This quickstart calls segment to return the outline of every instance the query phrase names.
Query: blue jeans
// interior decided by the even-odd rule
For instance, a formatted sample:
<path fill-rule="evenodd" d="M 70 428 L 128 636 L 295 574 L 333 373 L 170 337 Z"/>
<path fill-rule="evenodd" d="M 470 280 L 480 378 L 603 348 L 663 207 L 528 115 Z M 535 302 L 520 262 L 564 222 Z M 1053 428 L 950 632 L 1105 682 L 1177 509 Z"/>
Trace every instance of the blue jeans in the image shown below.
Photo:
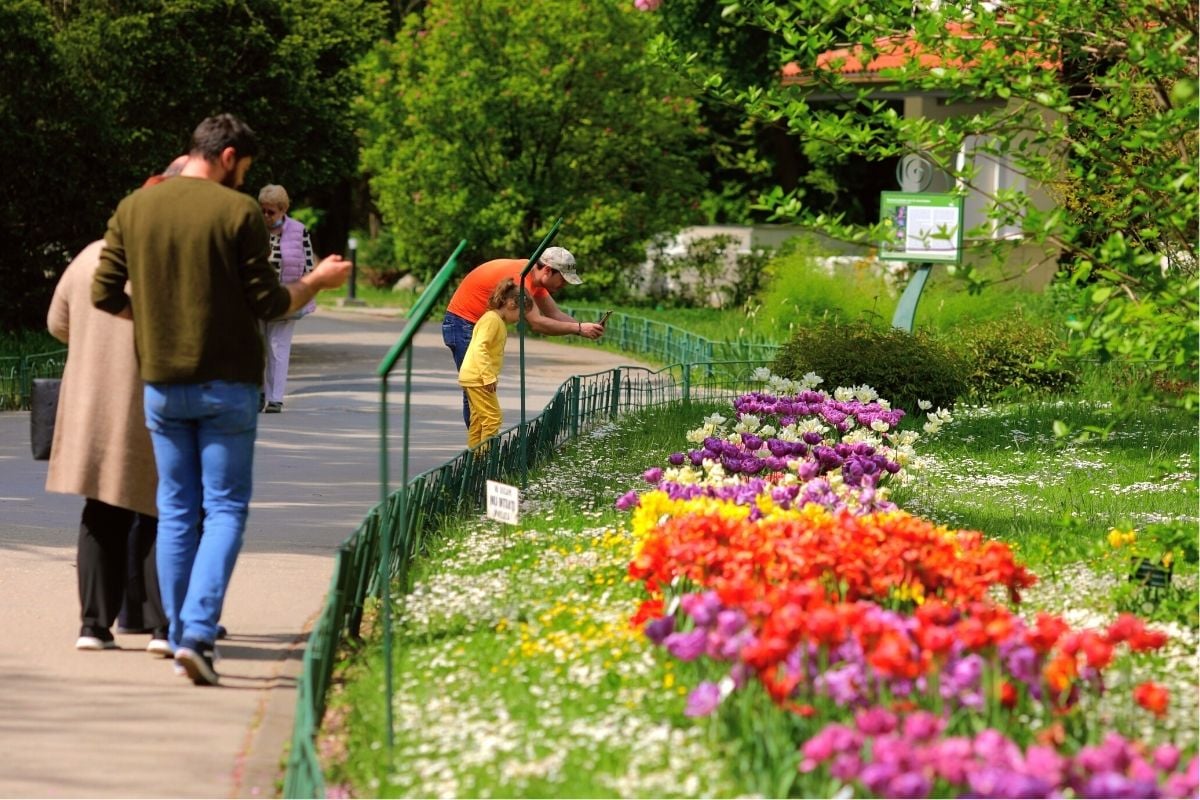
<path fill-rule="evenodd" d="M 214 643 L 226 591 L 242 544 L 251 493 L 253 452 L 257 420 L 258 387 L 253 384 L 216 381 L 202 384 L 145 384 L 144 398 L 146 423 L 150 432 L 158 471 L 157 501 L 159 520 L 156 558 L 164 611 L 169 624 L 169 640 L 174 647 Z M 201 506 L 205 512 L 202 537 L 198 523 Z"/>
<path fill-rule="evenodd" d="M 457 374 L 460 369 L 473 334 L 474 324 L 454 314 L 447 312 L 444 317 L 442 324 L 443 341 L 450 350 L 453 356 Z M 464 423 L 469 429 L 470 425 L 470 408 L 466 392 L 463 391 L 463 413 Z"/>

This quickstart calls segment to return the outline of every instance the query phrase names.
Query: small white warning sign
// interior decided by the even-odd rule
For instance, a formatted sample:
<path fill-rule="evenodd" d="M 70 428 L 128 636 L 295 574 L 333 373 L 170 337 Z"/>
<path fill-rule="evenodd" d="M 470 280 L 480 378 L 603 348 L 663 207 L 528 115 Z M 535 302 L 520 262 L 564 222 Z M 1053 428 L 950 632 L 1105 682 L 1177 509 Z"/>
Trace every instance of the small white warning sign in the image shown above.
<path fill-rule="evenodd" d="M 486 517 L 502 522 L 515 525 L 519 523 L 519 512 L 520 492 L 516 487 L 489 480 L 486 483 Z"/>

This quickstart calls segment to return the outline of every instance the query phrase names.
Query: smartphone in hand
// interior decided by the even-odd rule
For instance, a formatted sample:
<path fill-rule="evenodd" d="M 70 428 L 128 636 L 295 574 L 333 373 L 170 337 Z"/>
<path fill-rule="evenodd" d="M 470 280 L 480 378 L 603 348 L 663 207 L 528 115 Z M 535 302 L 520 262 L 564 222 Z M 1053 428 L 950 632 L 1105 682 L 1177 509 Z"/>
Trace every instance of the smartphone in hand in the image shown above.
<path fill-rule="evenodd" d="M 610 310 L 604 312 L 597 322 L 598 325 L 604 326 L 614 311 Z"/>

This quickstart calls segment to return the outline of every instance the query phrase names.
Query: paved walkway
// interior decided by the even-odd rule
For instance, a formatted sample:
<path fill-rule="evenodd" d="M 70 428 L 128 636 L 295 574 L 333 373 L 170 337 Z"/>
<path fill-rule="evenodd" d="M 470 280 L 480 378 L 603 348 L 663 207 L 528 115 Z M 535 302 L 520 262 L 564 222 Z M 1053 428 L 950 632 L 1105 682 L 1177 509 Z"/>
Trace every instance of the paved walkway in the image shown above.
<path fill-rule="evenodd" d="M 222 687 L 198 688 L 172 674 L 171 663 L 143 652 L 149 636 L 117 635 L 120 650 L 86 654 L 72 649 L 79 623 L 74 556 L 82 498 L 44 493 L 46 464 L 29 458 L 28 412 L 0 413 L 0 765 L 0 797 L 274 797 L 295 707 L 295 683 L 307 631 L 322 605 L 332 570 L 332 554 L 378 499 L 378 380 L 373 373 L 403 327 L 397 318 L 324 310 L 298 325 L 284 414 L 260 416 L 254 494 L 244 546 L 221 618 L 232 636 L 220 644 Z M 415 338 L 410 475 L 442 464 L 465 445 L 457 383 L 437 326 L 428 325 Z M 631 360 L 600 351 L 530 340 L 526 343 L 528 416 L 536 415 L 569 375 L 602 371 Z M 512 341 L 500 390 L 506 426 L 520 419 L 516 343 Z M 390 383 L 390 430 L 400 431 L 403 378 Z M 398 454 L 392 457 L 393 483 L 400 474 Z"/>

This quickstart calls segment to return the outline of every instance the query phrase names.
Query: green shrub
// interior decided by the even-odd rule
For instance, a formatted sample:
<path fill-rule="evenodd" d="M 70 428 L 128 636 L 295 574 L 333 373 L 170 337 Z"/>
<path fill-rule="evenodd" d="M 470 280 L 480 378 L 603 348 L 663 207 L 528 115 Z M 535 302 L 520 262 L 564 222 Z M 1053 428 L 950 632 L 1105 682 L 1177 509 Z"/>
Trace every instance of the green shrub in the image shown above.
<path fill-rule="evenodd" d="M 890 315 L 897 301 L 897 287 L 867 258 L 844 257 L 844 265 L 832 271 L 824 269 L 817 261 L 825 254 L 810 242 L 797 238 L 780 250 L 766 266 L 763 289 L 757 295 L 763 306 L 758 323 L 785 329 L 788 321 L 795 321 L 798 325 L 807 320 L 835 317 L 848 320 L 859 318 L 864 314 L 875 314 L 882 317 Z"/>
<path fill-rule="evenodd" d="M 409 271 L 397 262 L 393 233 L 388 229 L 383 227 L 374 238 L 362 230 L 353 232 L 358 242 L 357 269 L 359 280 L 368 286 L 381 289 L 391 289 L 400 278 Z"/>
<path fill-rule="evenodd" d="M 1005 320 L 995 320 L 959 329 L 955 339 L 960 356 L 970 367 L 968 394 L 976 399 L 989 399 L 997 397 L 1062 391 L 1076 384 L 1078 377 L 1072 366 L 1054 359 L 1062 349 L 1062 342 L 1050 329 L 1034 320 L 1019 315 Z"/>
<path fill-rule="evenodd" d="M 841 386 L 868 385 L 895 406 L 912 414 L 917 412 L 917 400 L 928 400 L 936 407 L 948 407 L 967 390 L 964 364 L 952 350 L 924 331 L 913 334 L 894 328 L 877 327 L 866 321 L 848 322 L 830 318 L 801 327 L 781 349 L 773 366 L 774 373 L 797 380 L 810 370 L 825 379 L 822 388 L 830 391 Z"/>
<path fill-rule="evenodd" d="M 836 254 L 817 242 L 799 236 L 777 251 L 765 269 L 763 288 L 755 295 L 763 309 L 755 323 L 763 333 L 770 333 L 769 325 L 785 329 L 788 321 L 800 324 L 807 320 L 834 316 L 848 321 L 870 314 L 890 320 L 908 278 L 891 273 L 888 264 L 867 255 Z M 968 292 L 966 283 L 941 266 L 936 266 L 926 284 L 916 314 L 916 325 L 945 333 L 984 320 L 1003 319 L 1015 314 L 1043 320 L 1062 320 L 1066 315 L 1066 304 L 1074 300 L 1066 287 L 1052 298 L 1041 292 L 997 282 L 976 293 Z M 999 271 L 980 268 L 977 272 L 984 278 L 1000 279 Z"/>
<path fill-rule="evenodd" d="M 6 332 L 0 332 L 0 358 L 17 357 L 57 351 L 63 349 L 66 345 L 56 339 L 45 329 L 35 330 L 18 330 Z"/>

